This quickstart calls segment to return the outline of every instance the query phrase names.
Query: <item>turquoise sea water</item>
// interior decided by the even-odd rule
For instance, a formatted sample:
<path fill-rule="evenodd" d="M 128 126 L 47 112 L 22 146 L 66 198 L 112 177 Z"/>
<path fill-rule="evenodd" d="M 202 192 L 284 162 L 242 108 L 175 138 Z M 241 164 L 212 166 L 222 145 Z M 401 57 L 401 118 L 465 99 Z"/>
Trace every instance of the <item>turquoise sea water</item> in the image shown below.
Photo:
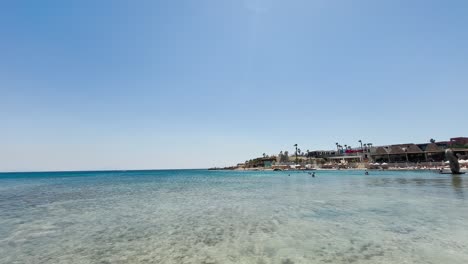
<path fill-rule="evenodd" d="M 461 263 L 468 264 L 468 176 L 455 177 L 428 172 L 372 172 L 366 177 L 362 171 L 317 171 L 314 179 L 305 173 L 291 172 L 244 172 L 193 170 L 176 170 L 172 171 L 86 172 L 26 173 L 0 174 L 0 264 L 25 263 L 253 263 Z"/>

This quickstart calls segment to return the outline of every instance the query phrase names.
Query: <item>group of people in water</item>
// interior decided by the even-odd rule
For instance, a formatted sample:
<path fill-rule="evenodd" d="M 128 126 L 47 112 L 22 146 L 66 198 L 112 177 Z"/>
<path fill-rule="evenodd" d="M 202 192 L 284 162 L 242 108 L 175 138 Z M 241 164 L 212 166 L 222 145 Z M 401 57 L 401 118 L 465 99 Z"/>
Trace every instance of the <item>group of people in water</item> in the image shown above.
<path fill-rule="evenodd" d="M 315 178 L 315 172 L 308 172 L 308 173 L 311 177 Z M 369 175 L 369 173 L 366 169 L 365 174 L 365 175 Z M 290 174 L 287 175 L 290 176 Z"/>
<path fill-rule="evenodd" d="M 310 176 L 315 178 L 315 172 L 308 172 L 309 175 L 312 175 Z M 290 174 L 287 175 L 290 176 Z"/>

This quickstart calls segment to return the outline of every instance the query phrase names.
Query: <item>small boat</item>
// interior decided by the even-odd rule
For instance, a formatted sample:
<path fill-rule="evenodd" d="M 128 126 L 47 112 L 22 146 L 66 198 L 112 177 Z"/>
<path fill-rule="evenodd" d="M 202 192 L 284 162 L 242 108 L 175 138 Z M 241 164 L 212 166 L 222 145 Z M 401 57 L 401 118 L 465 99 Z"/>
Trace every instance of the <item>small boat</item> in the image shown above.
<path fill-rule="evenodd" d="M 444 172 L 446 171 L 439 171 L 439 174 L 448 174 L 459 175 L 467 173 L 465 172 L 453 173 L 450 171 Z"/>

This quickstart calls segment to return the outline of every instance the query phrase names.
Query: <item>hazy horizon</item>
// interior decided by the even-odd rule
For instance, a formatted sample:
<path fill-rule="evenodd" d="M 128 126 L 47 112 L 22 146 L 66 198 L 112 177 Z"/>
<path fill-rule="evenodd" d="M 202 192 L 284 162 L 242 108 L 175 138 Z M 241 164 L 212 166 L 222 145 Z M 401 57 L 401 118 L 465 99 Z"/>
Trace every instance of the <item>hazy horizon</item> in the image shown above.
<path fill-rule="evenodd" d="M 0 171 L 61 171 L 202 168 L 233 165 L 266 153 L 271 156 L 282 150 L 292 151 L 296 142 L 302 150 L 333 149 L 336 143 L 358 146 L 358 140 L 376 145 L 428 142 L 431 137 L 439 141 L 467 135 L 468 124 L 463 122 L 468 96 L 468 15 L 468 2 L 460 0 L 448 1 L 431 0 L 395 1 L 315 1 L 295 0 L 286 2 L 273 0 L 243 1 L 141 1 L 137 3 L 119 0 L 91 1 L 24 1 L 1 3 L 0 19 Z"/>

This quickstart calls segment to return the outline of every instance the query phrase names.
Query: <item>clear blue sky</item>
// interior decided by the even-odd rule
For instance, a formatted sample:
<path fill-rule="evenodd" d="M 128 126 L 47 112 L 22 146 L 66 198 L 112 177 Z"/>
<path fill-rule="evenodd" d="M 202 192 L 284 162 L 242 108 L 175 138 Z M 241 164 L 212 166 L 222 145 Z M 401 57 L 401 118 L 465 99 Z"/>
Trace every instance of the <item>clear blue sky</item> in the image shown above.
<path fill-rule="evenodd" d="M 468 0 L 363 1 L 295 0 L 284 1 L 262 0 L 229 1 L 213 0 L 174 1 L 60 0 L 0 2 L 0 171 L 23 170 L 137 169 L 156 168 L 187 168 L 229 165 L 266 153 L 275 154 L 282 150 L 292 150 L 295 142 L 303 149 L 333 149 L 335 142 L 356 146 L 359 139 L 376 144 L 427 142 L 431 137 L 442 141 L 454 136 L 468 136 L 467 108 L 468 98 Z"/>

